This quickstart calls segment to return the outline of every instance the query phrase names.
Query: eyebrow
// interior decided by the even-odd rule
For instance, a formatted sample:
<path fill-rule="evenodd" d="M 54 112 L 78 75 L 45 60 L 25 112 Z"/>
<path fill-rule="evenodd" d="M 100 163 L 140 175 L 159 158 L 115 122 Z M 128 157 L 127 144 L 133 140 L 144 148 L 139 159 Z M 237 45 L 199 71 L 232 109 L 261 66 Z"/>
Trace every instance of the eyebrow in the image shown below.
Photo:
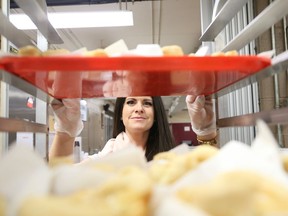
<path fill-rule="evenodd" d="M 150 99 L 143 99 L 143 101 L 151 101 L 152 102 L 154 100 Z"/>
<path fill-rule="evenodd" d="M 147 101 L 154 101 L 150 98 L 144 98 L 140 100 Z M 130 99 L 134 100 L 137 100 L 137 98 L 131 97 L 127 97 L 126 100 L 132 100 Z"/>

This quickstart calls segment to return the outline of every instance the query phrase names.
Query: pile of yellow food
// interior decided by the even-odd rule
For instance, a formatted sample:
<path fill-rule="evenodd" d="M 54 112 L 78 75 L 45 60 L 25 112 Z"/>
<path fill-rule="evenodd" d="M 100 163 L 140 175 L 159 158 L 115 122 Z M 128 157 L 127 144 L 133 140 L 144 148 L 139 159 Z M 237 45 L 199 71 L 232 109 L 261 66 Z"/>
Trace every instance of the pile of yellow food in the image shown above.
<path fill-rule="evenodd" d="M 194 150 L 183 155 L 178 155 L 173 152 L 165 152 L 157 154 L 154 158 L 153 162 L 148 171 L 149 175 L 153 181 L 159 184 L 166 184 L 166 185 L 174 183 L 188 172 L 196 168 L 201 163 L 215 155 L 219 150 L 215 147 L 207 145 L 201 145 Z"/>
<path fill-rule="evenodd" d="M 29 46 L 21 47 L 18 51 L 18 55 L 23 56 L 49 56 L 62 55 L 66 55 L 71 53 L 69 50 L 65 49 L 48 49 L 47 51 L 43 51 L 43 52 L 36 47 L 31 45 L 27 45 Z M 170 45 L 161 47 L 161 48 L 164 57 L 165 56 L 185 56 L 183 49 L 180 46 L 176 45 Z M 105 49 L 99 48 L 98 49 L 92 50 L 88 50 L 82 53 L 83 56 L 98 57 L 107 57 L 109 56 Z M 211 56 L 237 56 L 238 52 L 235 50 L 230 50 L 232 51 L 222 52 L 216 52 L 211 54 Z M 186 56 L 193 56 L 196 54 L 192 53 L 191 53 Z"/>
<path fill-rule="evenodd" d="M 69 50 L 65 49 L 56 49 L 54 50 L 50 49 L 46 51 L 43 51 L 43 52 L 36 47 L 31 45 L 27 45 L 29 46 L 21 47 L 18 51 L 18 55 L 21 56 L 48 56 L 63 55 L 68 54 L 71 52 Z M 184 53 L 181 47 L 176 45 L 170 45 L 172 46 L 167 46 L 161 47 L 162 53 L 163 51 L 163 56 L 184 56 Z M 85 56 L 89 56 L 94 57 L 92 56 L 99 57 L 108 57 L 108 53 L 103 49 L 98 48 L 98 49 L 83 52 L 82 54 Z"/>
<path fill-rule="evenodd" d="M 25 200 L 19 211 L 19 216 L 49 216 L 78 216 L 82 215 L 89 216 L 99 215 L 104 216 L 118 216 L 122 215 L 129 216 L 133 216 L 137 215 L 142 216 L 149 215 L 149 210 L 148 205 L 152 191 L 152 183 L 148 176 L 141 170 L 135 167 L 126 167 L 118 172 L 115 177 L 110 179 L 98 187 L 89 188 L 80 190 L 68 195 L 62 196 L 51 195 L 42 197 L 31 197 Z"/>
<path fill-rule="evenodd" d="M 18 51 L 18 55 L 21 56 L 30 56 L 34 57 L 45 56 L 66 55 L 71 53 L 69 50 L 65 49 L 49 49 L 45 51 L 42 51 L 36 47 L 31 45 L 26 45 L 28 46 L 21 47 Z M 104 49 L 99 49 L 101 48 L 89 51 L 87 51 L 83 52 L 82 55 L 87 56 L 94 56 L 101 57 L 99 56 L 107 57 L 109 57 L 108 56 Z"/>
<path fill-rule="evenodd" d="M 254 172 L 248 171 L 234 171 L 220 175 L 208 183 L 195 186 L 186 186 L 177 191 L 177 197 L 187 204 L 191 204 L 203 210 L 213 216 L 249 216 L 288 215 L 288 207 L 287 203 L 288 199 L 288 188 L 282 187 L 278 183 L 273 181 Z"/>
<path fill-rule="evenodd" d="M 217 148 L 210 146 L 200 146 L 193 151 L 182 155 L 171 152 L 165 152 L 157 154 L 147 170 L 134 166 L 125 167 L 118 170 L 111 168 L 105 169 L 114 172 L 115 175 L 108 181 L 96 187 L 80 190 L 68 195 L 62 196 L 52 194 L 48 196 L 40 197 L 31 197 L 25 200 L 19 212 L 19 216 L 56 215 L 66 216 L 81 215 L 83 214 L 87 216 L 91 215 L 124 216 L 143 216 L 154 215 L 150 206 L 150 202 L 152 198 L 155 185 L 160 184 L 171 184 L 179 179 L 188 172 L 194 169 L 202 162 L 211 157 L 218 152 Z M 66 158 L 51 162 L 52 167 L 57 167 L 63 163 L 67 164 Z M 103 164 L 96 165 L 92 167 L 98 169 L 103 169 Z M 178 168 L 181 168 L 179 173 Z"/>
<path fill-rule="evenodd" d="M 134 165 L 125 166 L 119 169 L 114 168 L 109 164 L 93 164 L 91 171 L 104 170 L 113 174 L 106 181 L 92 187 L 84 188 L 75 190 L 67 194 L 58 194 L 53 192 L 53 180 L 49 194 L 42 196 L 30 196 L 24 199 L 17 212 L 17 216 L 43 216 L 47 215 L 60 216 L 96 215 L 105 216 L 158 216 L 163 214 L 156 214 L 155 210 L 168 195 L 172 195 L 181 203 L 192 208 L 198 208 L 202 210 L 209 216 L 249 216 L 288 215 L 288 207 L 286 203 L 288 199 L 288 188 L 280 183 L 273 180 L 267 177 L 254 172 L 241 170 L 226 172 L 217 176 L 210 181 L 204 183 L 198 184 L 178 186 L 173 192 L 169 191 L 171 187 L 187 174 L 194 171 L 204 162 L 211 159 L 221 151 L 213 146 L 203 145 L 197 147 L 191 151 L 180 154 L 173 152 L 165 152 L 157 154 L 152 161 L 145 168 Z M 7 200 L 2 196 L 0 196 L 0 215 L 6 215 Z M 62 166 L 67 166 L 67 159 L 54 162 L 50 168 L 52 171 Z M 156 192 L 158 187 L 164 187 L 167 193 L 163 193 L 161 198 Z M 287 164 L 286 157 L 283 157 L 283 169 Z M 154 202 L 156 196 L 158 200 L 157 206 Z M 75 168 L 80 166 L 69 165 Z"/>

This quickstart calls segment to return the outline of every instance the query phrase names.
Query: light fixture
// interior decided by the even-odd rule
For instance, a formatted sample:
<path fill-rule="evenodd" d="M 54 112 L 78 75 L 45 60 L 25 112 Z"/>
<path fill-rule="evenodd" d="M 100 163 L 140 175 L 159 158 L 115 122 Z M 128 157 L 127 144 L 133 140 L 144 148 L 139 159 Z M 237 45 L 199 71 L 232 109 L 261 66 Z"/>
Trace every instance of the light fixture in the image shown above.
<path fill-rule="evenodd" d="M 133 15 L 132 11 L 127 11 L 121 10 L 119 11 L 108 11 L 86 12 L 68 12 L 48 13 L 48 18 L 50 22 L 55 29 L 68 28 L 83 28 L 102 27 L 106 27 L 129 26 L 133 26 Z M 10 14 L 9 18 L 16 28 L 23 30 L 28 30 L 37 29 L 36 27 L 29 17 L 25 14 Z"/>

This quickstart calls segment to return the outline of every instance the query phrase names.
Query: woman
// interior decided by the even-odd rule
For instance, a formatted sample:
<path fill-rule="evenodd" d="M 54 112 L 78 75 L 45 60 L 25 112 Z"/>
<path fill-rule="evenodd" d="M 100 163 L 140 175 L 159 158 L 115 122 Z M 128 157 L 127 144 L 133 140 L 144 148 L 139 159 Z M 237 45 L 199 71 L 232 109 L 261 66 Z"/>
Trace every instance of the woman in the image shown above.
<path fill-rule="evenodd" d="M 131 144 L 135 145 L 142 148 L 148 161 L 153 159 L 154 155 L 160 152 L 167 151 L 175 147 L 175 142 L 173 136 L 170 131 L 166 114 L 161 97 L 156 97 L 145 96 L 141 97 L 137 97 L 117 98 L 114 113 L 113 139 L 109 140 L 103 149 L 100 153 L 90 158 L 104 156 L 112 152 L 114 152 L 126 147 Z M 56 134 L 52 144 L 49 157 L 66 156 L 73 153 L 73 146 L 75 137 L 79 135 L 83 128 L 83 124 L 80 118 L 80 103 L 78 99 L 64 99 L 62 104 L 52 105 L 55 116 L 55 126 Z M 212 104 L 209 100 L 205 101 L 205 96 L 187 96 L 186 100 L 193 130 L 198 135 L 198 139 L 207 144 L 215 142 L 216 132 L 216 126 L 212 109 Z"/>
<path fill-rule="evenodd" d="M 175 143 L 174 138 L 170 131 L 169 126 L 164 107 L 161 97 L 129 97 L 125 98 L 117 98 L 115 106 L 115 110 L 113 130 L 113 137 L 117 137 L 119 133 L 125 132 L 133 143 L 137 145 L 145 151 L 145 155 L 147 160 L 151 160 L 155 154 L 160 152 L 167 151 L 171 149 L 176 146 Z"/>

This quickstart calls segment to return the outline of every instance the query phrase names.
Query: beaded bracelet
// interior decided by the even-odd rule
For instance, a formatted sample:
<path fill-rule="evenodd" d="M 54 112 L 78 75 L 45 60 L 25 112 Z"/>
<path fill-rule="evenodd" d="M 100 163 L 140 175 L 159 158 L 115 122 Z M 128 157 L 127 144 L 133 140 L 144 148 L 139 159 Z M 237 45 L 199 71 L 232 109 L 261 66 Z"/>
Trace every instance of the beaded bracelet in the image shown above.
<path fill-rule="evenodd" d="M 217 147 L 217 142 L 216 138 L 215 138 L 208 140 L 202 140 L 197 138 L 198 144 L 201 145 L 209 145 Z"/>

